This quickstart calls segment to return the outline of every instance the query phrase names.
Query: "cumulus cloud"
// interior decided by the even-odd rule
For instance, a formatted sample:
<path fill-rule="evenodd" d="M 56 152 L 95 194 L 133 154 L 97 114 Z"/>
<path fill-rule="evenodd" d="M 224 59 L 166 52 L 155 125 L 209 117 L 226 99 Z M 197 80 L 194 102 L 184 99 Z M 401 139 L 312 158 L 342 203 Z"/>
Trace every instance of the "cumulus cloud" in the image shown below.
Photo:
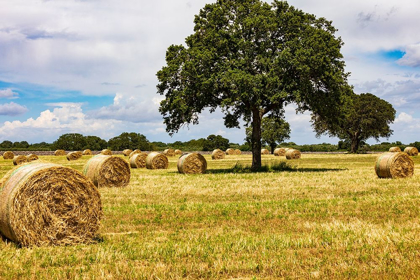
<path fill-rule="evenodd" d="M 405 55 L 397 62 L 401 65 L 413 67 L 419 67 L 420 65 L 420 44 L 414 44 L 407 46 L 405 50 Z"/>
<path fill-rule="evenodd" d="M 0 98 L 14 99 L 18 98 L 18 93 L 12 91 L 12 89 L 8 88 L 9 89 L 4 89 L 0 90 Z"/>
<path fill-rule="evenodd" d="M 0 104 L 0 115 L 11 116 L 15 116 L 23 114 L 27 112 L 28 110 L 26 107 L 13 102 L 9 102 L 11 103 Z"/>

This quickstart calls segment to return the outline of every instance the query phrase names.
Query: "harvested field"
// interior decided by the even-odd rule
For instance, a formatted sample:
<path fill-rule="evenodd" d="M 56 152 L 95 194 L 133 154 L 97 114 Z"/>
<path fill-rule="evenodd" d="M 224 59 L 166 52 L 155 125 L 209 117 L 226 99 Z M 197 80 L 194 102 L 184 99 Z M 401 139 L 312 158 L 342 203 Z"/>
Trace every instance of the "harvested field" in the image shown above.
<path fill-rule="evenodd" d="M 58 247 L 20 248 L 13 242 L 0 241 L 0 279 L 152 279 L 342 279 L 417 279 L 420 274 L 420 194 L 419 190 L 420 172 L 420 157 L 410 157 L 414 162 L 414 176 L 402 179 L 379 179 L 373 167 L 378 155 L 305 154 L 299 161 L 287 161 L 287 167 L 277 163 L 286 161 L 272 155 L 263 156 L 263 162 L 283 171 L 253 173 L 232 171 L 237 164 L 251 164 L 251 155 L 243 153 L 239 156 L 227 157 L 223 160 L 211 160 L 211 155 L 204 155 L 208 164 L 206 174 L 189 175 L 179 174 L 177 168 L 178 157 L 169 158 L 169 168 L 160 170 L 132 169 L 130 183 L 124 188 L 100 188 L 103 212 L 97 244 Z M 84 157 L 77 161 L 69 161 L 64 157 L 40 156 L 40 160 L 50 161 L 81 171 L 89 158 Z M 0 159 L 0 176 L 13 168 L 9 161 Z"/>

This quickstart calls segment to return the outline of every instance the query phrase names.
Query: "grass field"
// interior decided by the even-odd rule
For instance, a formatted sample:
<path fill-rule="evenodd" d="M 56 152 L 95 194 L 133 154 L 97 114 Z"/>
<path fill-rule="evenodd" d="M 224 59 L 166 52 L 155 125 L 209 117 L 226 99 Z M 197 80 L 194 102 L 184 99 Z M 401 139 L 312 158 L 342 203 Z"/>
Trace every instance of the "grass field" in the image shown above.
<path fill-rule="evenodd" d="M 30 278 L 37 279 L 162 279 L 197 278 L 212 279 L 369 278 L 386 279 L 405 278 L 414 279 L 420 277 L 420 157 L 415 158 L 415 176 L 408 179 L 378 179 L 374 171 L 375 155 L 324 155 L 304 154 L 300 160 L 288 161 L 290 168 L 286 171 L 251 173 L 232 173 L 235 163 L 247 164 L 251 162 L 251 155 L 229 156 L 224 161 L 213 161 L 207 156 L 209 172 L 204 175 L 180 175 L 176 169 L 176 157 L 170 158 L 170 169 L 163 170 L 132 169 L 130 185 L 123 189 L 100 188 L 104 213 L 97 244 L 62 247 L 20 248 L 12 242 L 0 242 L 0 279 Z M 45 157 L 40 158 L 80 170 L 89 158 L 85 156 L 78 161 L 68 162 L 65 157 Z M 0 159 L 0 176 L 4 175 L 12 166 L 11 160 Z M 265 163 L 273 163 L 278 157 L 262 156 Z"/>

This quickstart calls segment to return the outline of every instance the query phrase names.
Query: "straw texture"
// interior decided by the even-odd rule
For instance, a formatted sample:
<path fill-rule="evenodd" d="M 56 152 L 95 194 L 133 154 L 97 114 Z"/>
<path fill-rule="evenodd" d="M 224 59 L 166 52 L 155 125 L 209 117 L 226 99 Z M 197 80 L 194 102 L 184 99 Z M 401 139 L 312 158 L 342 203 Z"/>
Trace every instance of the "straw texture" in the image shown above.
<path fill-rule="evenodd" d="M 112 151 L 108 149 L 103 149 L 100 153 L 100 154 L 105 155 L 112 155 Z"/>
<path fill-rule="evenodd" d="M 66 156 L 66 157 L 68 161 L 77 160 L 81 158 L 82 157 L 82 153 L 78 152 L 69 152 Z"/>
<path fill-rule="evenodd" d="M 131 149 L 124 149 L 123 152 L 124 157 L 125 156 L 129 156 L 132 151 Z"/>
<path fill-rule="evenodd" d="M 381 155 L 377 158 L 375 166 L 375 172 L 379 178 L 404 178 L 413 176 L 414 172 L 414 163 L 410 156 L 405 153 L 401 152 L 389 152 Z"/>
<path fill-rule="evenodd" d="M 175 149 L 175 155 L 182 155 L 183 154 L 182 150 L 178 149 Z"/>
<path fill-rule="evenodd" d="M 276 148 L 274 151 L 274 155 L 277 156 L 285 156 L 286 152 L 286 149 L 284 148 Z"/>
<path fill-rule="evenodd" d="M 391 147 L 389 150 L 389 152 L 401 152 L 401 149 L 398 147 Z"/>
<path fill-rule="evenodd" d="M 54 153 L 55 156 L 65 156 L 66 154 L 67 153 L 63 150 L 59 149 L 60 150 L 56 150 Z"/>
<path fill-rule="evenodd" d="M 7 152 L 3 153 L 3 158 L 6 159 L 13 159 L 15 157 L 14 153 L 10 151 L 5 151 Z"/>
<path fill-rule="evenodd" d="M 175 152 L 174 149 L 165 149 L 163 153 L 165 155 L 169 157 L 171 157 L 175 156 Z"/>
<path fill-rule="evenodd" d="M 50 163 L 38 162 L 27 163 L 8 172 L 0 182 L 0 230 L 3 236 L 24 246 L 69 245 L 80 243 L 92 243 L 98 231 L 102 214 L 100 194 L 95 186 L 84 176 L 79 172 L 73 169 Z"/>
<path fill-rule="evenodd" d="M 129 158 L 130 158 L 135 154 L 141 153 L 142 152 L 138 149 L 136 149 L 129 154 Z"/>
<path fill-rule="evenodd" d="M 28 162 L 28 160 L 26 156 L 22 155 L 18 155 L 14 157 L 13 160 L 13 164 L 16 165 L 20 165 L 24 163 Z"/>
<path fill-rule="evenodd" d="M 146 158 L 146 168 L 149 169 L 167 169 L 169 165 L 169 162 L 167 156 L 161 153 L 155 152 L 151 152 Z"/>
<path fill-rule="evenodd" d="M 99 155 L 93 157 L 84 165 L 83 173 L 98 187 L 124 187 L 128 185 L 130 181 L 131 173 L 129 163 L 120 157 L 116 157 L 107 155 Z"/>
<path fill-rule="evenodd" d="M 415 147 L 406 147 L 404 150 L 404 152 L 408 154 L 410 156 L 418 156 L 418 149 Z"/>
<path fill-rule="evenodd" d="M 265 149 L 262 149 L 261 152 L 262 155 L 269 155 L 270 154 L 269 150 Z"/>
<path fill-rule="evenodd" d="M 301 157 L 301 152 L 299 150 L 293 149 L 288 149 L 286 152 L 285 157 L 286 155 L 286 159 L 300 159 Z"/>
<path fill-rule="evenodd" d="M 185 154 L 181 156 L 178 160 L 177 166 L 179 173 L 186 174 L 202 174 L 206 172 L 207 168 L 207 162 L 206 160 L 201 154 L 197 153 L 188 153 L 190 154 Z"/>
<path fill-rule="evenodd" d="M 226 154 L 222 150 L 218 149 L 216 149 L 212 152 L 212 156 L 211 154 L 213 160 L 217 160 L 224 159 Z"/>
<path fill-rule="evenodd" d="M 231 148 L 228 148 L 226 151 L 226 155 L 235 155 L 235 150 Z"/>
<path fill-rule="evenodd" d="M 85 155 L 92 155 L 92 151 L 89 149 L 85 149 L 82 154 Z"/>
<path fill-rule="evenodd" d="M 148 155 L 147 153 L 143 152 L 135 154 L 133 156 L 129 158 L 130 167 L 133 168 L 145 168 L 146 166 L 146 159 Z"/>
<path fill-rule="evenodd" d="M 239 149 L 235 149 L 235 155 L 241 155 L 241 150 Z"/>

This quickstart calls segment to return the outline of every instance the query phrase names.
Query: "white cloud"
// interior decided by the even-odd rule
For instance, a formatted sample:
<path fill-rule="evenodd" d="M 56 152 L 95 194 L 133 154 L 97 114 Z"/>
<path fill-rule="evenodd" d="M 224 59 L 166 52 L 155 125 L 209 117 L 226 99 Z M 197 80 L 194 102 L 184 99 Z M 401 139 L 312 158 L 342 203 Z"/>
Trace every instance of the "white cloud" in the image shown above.
<path fill-rule="evenodd" d="M 410 115 L 404 112 L 403 112 L 399 114 L 395 120 L 395 123 L 409 123 L 413 122 L 413 116 Z"/>
<path fill-rule="evenodd" d="M 0 115 L 13 116 L 15 116 L 23 114 L 27 112 L 28 110 L 26 107 L 13 102 L 9 102 L 11 103 L 0 104 Z"/>
<path fill-rule="evenodd" d="M 14 99 L 18 98 L 18 93 L 11 91 L 13 90 L 9 88 L 7 89 L 0 90 L 0 98 Z"/>
<path fill-rule="evenodd" d="M 405 55 L 397 62 L 401 65 L 409 66 L 414 67 L 419 67 L 420 65 L 420 44 L 411 44 L 413 45 L 408 45 L 405 50 Z"/>

